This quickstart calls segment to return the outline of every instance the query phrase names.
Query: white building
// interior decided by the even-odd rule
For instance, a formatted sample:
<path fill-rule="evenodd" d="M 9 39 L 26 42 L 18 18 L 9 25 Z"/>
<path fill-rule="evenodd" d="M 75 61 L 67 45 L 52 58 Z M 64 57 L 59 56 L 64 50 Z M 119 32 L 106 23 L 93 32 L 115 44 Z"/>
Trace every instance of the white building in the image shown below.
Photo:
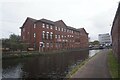
<path fill-rule="evenodd" d="M 111 35 L 110 37 L 109 33 L 105 33 L 107 34 L 99 34 L 98 36 L 100 44 L 110 45 L 112 43 L 111 39 Z"/>

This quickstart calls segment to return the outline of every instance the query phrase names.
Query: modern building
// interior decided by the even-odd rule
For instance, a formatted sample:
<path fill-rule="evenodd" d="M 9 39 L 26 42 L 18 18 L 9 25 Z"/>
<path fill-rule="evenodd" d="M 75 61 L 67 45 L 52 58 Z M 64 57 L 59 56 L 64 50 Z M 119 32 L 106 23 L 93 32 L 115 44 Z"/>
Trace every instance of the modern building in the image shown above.
<path fill-rule="evenodd" d="M 33 19 L 28 17 L 21 28 L 21 39 L 23 42 L 28 44 L 29 46 L 30 47 L 36 49 L 34 50 L 45 51 L 59 50 L 64 49 L 81 48 L 87 48 L 88 46 L 88 34 L 85 30 L 84 28 L 78 29 L 68 26 L 61 20 L 55 21 L 56 22 L 49 20 L 45 19 L 41 19 L 39 20 Z"/>
<path fill-rule="evenodd" d="M 109 34 L 110 33 L 105 33 L 107 34 L 99 34 L 98 37 L 100 44 L 109 45 L 111 45 L 112 42 L 111 37 Z"/>
<path fill-rule="evenodd" d="M 117 10 L 116 13 L 116 14 L 114 18 L 113 24 L 111 30 L 112 42 L 112 46 L 113 52 L 119 61 L 120 63 L 120 2 Z"/>

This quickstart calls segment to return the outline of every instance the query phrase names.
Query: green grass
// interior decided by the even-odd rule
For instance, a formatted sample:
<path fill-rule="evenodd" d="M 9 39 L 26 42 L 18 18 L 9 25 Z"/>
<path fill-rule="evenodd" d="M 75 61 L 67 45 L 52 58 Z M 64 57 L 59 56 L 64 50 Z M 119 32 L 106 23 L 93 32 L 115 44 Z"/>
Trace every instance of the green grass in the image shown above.
<path fill-rule="evenodd" d="M 108 55 L 108 65 L 110 73 L 112 78 L 119 78 L 118 75 L 118 67 L 120 64 L 118 64 L 118 61 L 113 54 L 111 50 Z"/>

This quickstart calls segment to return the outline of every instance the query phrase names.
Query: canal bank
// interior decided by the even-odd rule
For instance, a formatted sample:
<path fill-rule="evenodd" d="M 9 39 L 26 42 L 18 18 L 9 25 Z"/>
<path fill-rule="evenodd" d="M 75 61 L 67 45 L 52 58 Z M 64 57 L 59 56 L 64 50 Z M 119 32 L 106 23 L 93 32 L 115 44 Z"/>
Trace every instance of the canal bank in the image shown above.
<path fill-rule="evenodd" d="M 78 64 L 79 64 L 83 61 L 87 59 L 87 58 L 91 56 L 91 53 L 89 52 L 93 52 L 93 55 L 95 50 L 90 51 L 88 50 L 83 50 L 77 51 L 73 50 L 73 51 L 62 53 L 46 55 L 42 56 L 38 56 L 22 58 L 6 59 L 3 60 L 2 66 L 3 70 L 3 75 L 2 73 L 3 78 L 65 78 L 65 77 L 69 72 L 71 70 Z"/>
<path fill-rule="evenodd" d="M 34 51 L 30 51 L 26 52 L 28 51 L 19 52 L 15 51 L 17 52 L 3 52 L 2 55 L 2 59 L 7 59 L 20 58 L 31 57 L 36 56 L 40 56 L 48 54 L 46 55 L 50 54 L 54 54 L 63 53 L 74 51 L 79 51 L 86 50 L 90 50 L 87 48 L 85 49 L 77 49 L 65 50 L 61 50 L 57 51 L 59 50 L 48 52 L 42 52 Z"/>
<path fill-rule="evenodd" d="M 110 51 L 106 49 L 104 50 L 103 50 L 98 53 L 93 57 L 88 60 L 85 61 L 84 65 L 79 68 L 76 72 L 69 77 L 70 78 L 111 78 L 111 76 L 108 69 L 108 62 L 107 64 L 108 57 L 107 56 L 109 52 Z"/>

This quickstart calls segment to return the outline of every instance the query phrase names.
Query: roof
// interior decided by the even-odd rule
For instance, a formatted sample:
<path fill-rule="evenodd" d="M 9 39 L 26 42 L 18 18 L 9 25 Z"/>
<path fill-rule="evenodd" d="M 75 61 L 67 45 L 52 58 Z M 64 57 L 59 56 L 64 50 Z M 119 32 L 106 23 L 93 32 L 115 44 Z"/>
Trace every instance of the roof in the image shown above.
<path fill-rule="evenodd" d="M 79 30 L 77 30 L 77 29 L 70 26 L 67 26 L 68 29 L 74 30 L 79 32 Z"/>
<path fill-rule="evenodd" d="M 88 34 L 90 33 L 87 33 L 85 29 L 83 28 L 78 28 L 80 29 L 76 29 L 79 30 L 80 32 L 84 31 L 87 35 Z"/>
<path fill-rule="evenodd" d="M 66 29 L 67 26 L 64 22 L 63 20 L 59 20 L 54 22 L 56 26 L 63 27 L 65 27 Z"/>
<path fill-rule="evenodd" d="M 30 20 L 32 21 L 35 22 L 38 20 L 28 17 L 26 18 Z"/>
<path fill-rule="evenodd" d="M 54 22 L 50 20 L 44 19 L 44 18 L 37 21 L 39 21 L 47 23 L 54 25 Z"/>
<path fill-rule="evenodd" d="M 23 27 L 28 20 L 33 21 L 31 22 L 36 22 L 38 20 L 28 17 L 27 18 L 23 24 L 22 27 L 19 28 L 23 28 Z"/>
<path fill-rule="evenodd" d="M 81 29 L 84 29 L 85 32 L 87 33 L 85 30 L 84 28 L 77 29 L 70 26 L 68 26 L 62 21 L 64 20 L 60 20 L 53 22 L 55 21 L 48 20 L 43 18 L 39 20 L 34 19 L 29 17 L 28 16 L 22 27 L 19 28 L 23 28 L 24 24 L 28 21 L 26 20 L 31 20 L 31 21 L 36 23 L 40 21 L 46 23 L 47 23 L 61 27 L 65 27 L 65 28 L 69 29 L 80 32 Z"/>

